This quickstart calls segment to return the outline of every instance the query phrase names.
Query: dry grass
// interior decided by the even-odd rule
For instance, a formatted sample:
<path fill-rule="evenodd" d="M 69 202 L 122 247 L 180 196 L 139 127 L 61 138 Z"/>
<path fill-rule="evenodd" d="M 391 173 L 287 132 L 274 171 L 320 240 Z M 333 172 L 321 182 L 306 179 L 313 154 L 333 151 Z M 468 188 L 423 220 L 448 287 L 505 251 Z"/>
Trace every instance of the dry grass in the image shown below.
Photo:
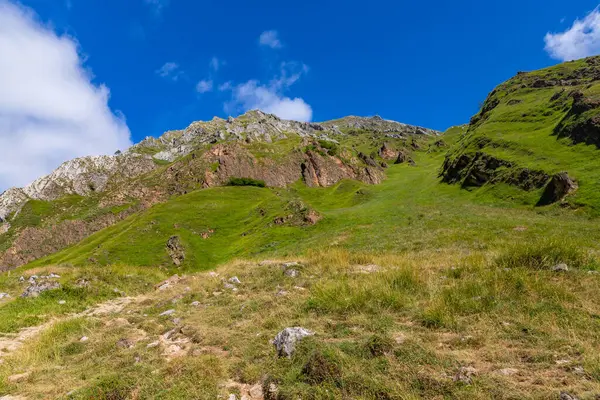
<path fill-rule="evenodd" d="M 300 275 L 292 279 L 283 273 L 280 261 L 265 263 L 238 261 L 217 269 L 218 277 L 205 273 L 186 276 L 167 290 L 153 292 L 137 299 L 117 314 L 63 320 L 10 356 L 0 368 L 0 393 L 22 394 L 29 398 L 124 399 L 212 398 L 259 385 L 266 379 L 277 384 L 281 398 L 415 399 L 420 398 L 502 399 L 521 398 L 554 399 L 562 389 L 588 399 L 600 392 L 600 361 L 596 353 L 600 345 L 598 275 L 576 268 L 564 274 L 518 266 L 507 270 L 496 265 L 499 254 L 482 252 L 466 255 L 442 250 L 399 255 L 356 254 L 336 249 L 310 253 L 298 268 Z M 283 327 L 302 326 L 318 333 L 314 338 L 305 341 L 292 359 L 277 359 L 270 341 Z M 182 327 L 174 340 L 182 350 L 173 357 L 164 355 L 171 341 L 147 347 L 176 326 Z M 454 381 L 459 368 L 469 366 L 477 370 L 470 383 Z M 31 371 L 26 381 L 8 385 L 8 376 Z M 236 275 L 241 281 L 236 291 L 226 288 L 223 281 Z M 168 317 L 159 315 L 172 308 L 176 312 Z"/>

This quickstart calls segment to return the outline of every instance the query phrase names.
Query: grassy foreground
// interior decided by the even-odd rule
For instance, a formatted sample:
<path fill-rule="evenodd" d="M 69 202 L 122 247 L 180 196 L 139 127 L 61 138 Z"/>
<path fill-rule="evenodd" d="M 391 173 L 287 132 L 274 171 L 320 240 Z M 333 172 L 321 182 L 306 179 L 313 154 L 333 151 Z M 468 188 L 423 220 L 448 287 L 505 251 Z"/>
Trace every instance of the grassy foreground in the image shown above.
<path fill-rule="evenodd" d="M 279 399 L 410 399 L 425 398 L 488 399 L 556 399 L 562 390 L 590 400 L 600 393 L 600 303 L 598 265 L 593 255 L 564 242 L 534 242 L 468 253 L 446 250 L 381 255 L 334 250 L 309 252 L 296 268 L 300 274 L 293 278 L 284 274 L 280 261 L 230 263 L 211 273 L 194 273 L 174 280 L 166 290 L 150 288 L 137 295 L 138 285 L 131 286 L 125 270 L 116 268 L 110 272 L 116 281 L 97 280 L 68 302 L 73 304 L 69 313 L 55 313 L 51 307 L 44 308 L 55 320 L 18 350 L 6 355 L 0 365 L 0 394 L 22 395 L 29 399 L 212 399 L 255 394 L 263 387 L 277 388 Z M 317 334 L 303 341 L 292 358 L 277 358 L 271 341 L 278 331 L 290 326 L 303 326 Z M 107 312 L 74 314 L 94 301 L 126 297 L 124 308 L 99 307 Z M 55 305 L 58 294 L 48 293 L 28 302 Z M 98 288 L 114 284 L 119 294 L 98 296 Z M 558 261 L 569 264 L 569 271 L 557 272 L 550 270 Z M 235 275 L 241 282 L 234 291 L 223 283 Z M 0 320 L 6 321 L 10 303 L 0 307 Z M 65 284 L 81 277 L 67 274 L 61 278 Z"/>

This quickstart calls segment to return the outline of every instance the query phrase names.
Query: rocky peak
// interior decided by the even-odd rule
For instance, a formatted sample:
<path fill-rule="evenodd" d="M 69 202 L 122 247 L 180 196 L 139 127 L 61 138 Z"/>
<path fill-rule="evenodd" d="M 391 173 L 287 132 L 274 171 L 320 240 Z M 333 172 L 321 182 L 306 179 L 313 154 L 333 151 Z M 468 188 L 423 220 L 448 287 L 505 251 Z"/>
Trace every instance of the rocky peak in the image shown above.
<path fill-rule="evenodd" d="M 64 163 L 50 174 L 40 178 L 23 188 L 11 188 L 0 195 L 0 217 L 3 221 L 12 213 L 17 212 L 28 199 L 44 200 L 54 200 L 66 195 L 75 194 L 83 196 L 88 196 L 97 192 L 103 192 L 109 184 L 133 178 L 150 171 L 157 166 L 150 157 L 133 154 L 125 155 L 101 156 L 91 156 L 74 159 Z"/>

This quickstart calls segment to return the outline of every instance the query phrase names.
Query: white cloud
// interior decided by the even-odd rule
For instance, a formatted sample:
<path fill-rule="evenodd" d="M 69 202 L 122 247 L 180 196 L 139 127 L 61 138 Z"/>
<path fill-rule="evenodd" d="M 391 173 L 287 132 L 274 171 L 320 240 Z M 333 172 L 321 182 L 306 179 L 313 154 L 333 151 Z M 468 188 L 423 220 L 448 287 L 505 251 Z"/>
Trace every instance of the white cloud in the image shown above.
<path fill-rule="evenodd" d="M 282 63 L 281 67 L 280 76 L 274 78 L 267 84 L 262 84 L 256 80 L 250 80 L 242 84 L 232 87 L 232 100 L 225 104 L 225 111 L 229 113 L 240 110 L 243 112 L 254 109 L 259 109 L 265 112 L 274 114 L 283 119 L 287 119 L 301 121 L 312 121 L 312 107 L 301 98 L 292 98 L 285 96 L 284 92 L 300 79 L 302 75 L 308 72 L 308 68 L 305 64 L 291 63 Z"/>
<path fill-rule="evenodd" d="M 211 69 L 216 72 L 217 71 L 222 67 L 226 65 L 226 63 L 224 60 L 220 60 L 220 59 L 216 57 L 212 57 L 209 64 Z"/>
<path fill-rule="evenodd" d="M 567 30 L 561 33 L 547 33 L 545 37 L 545 49 L 551 57 L 559 60 L 566 61 L 578 59 L 599 54 L 600 52 L 600 9 L 596 8 L 589 13 L 583 20 L 576 19 L 571 27 Z"/>
<path fill-rule="evenodd" d="M 109 89 L 103 85 L 97 86 L 91 82 L 92 75 L 84 66 L 75 39 L 65 36 L 59 36 L 49 28 L 39 23 L 32 11 L 6 0 L 0 0 L 0 97 L 0 148 L 2 152 L 0 164 L 0 191 L 12 186 L 22 186 L 51 171 L 66 160 L 85 155 L 111 154 L 118 149 L 123 149 L 131 145 L 130 133 L 123 116 L 112 112 L 108 105 Z"/>
<path fill-rule="evenodd" d="M 196 86 L 196 88 L 197 92 L 201 93 L 205 93 L 209 92 L 213 90 L 213 81 L 211 80 L 200 80 Z"/>
<path fill-rule="evenodd" d="M 167 62 L 160 68 L 155 73 L 162 77 L 170 79 L 176 81 L 183 75 L 183 71 L 181 71 L 178 64 L 174 62 Z"/>
<path fill-rule="evenodd" d="M 259 39 L 259 43 L 260 45 L 269 47 L 275 49 L 281 48 L 282 44 L 279 38 L 278 32 L 274 30 L 268 30 L 270 31 L 265 31 L 260 35 Z"/>
<path fill-rule="evenodd" d="M 167 7 L 169 4 L 169 0 L 144 0 L 145 3 L 151 7 L 154 12 L 158 15 L 162 13 L 163 9 Z"/>

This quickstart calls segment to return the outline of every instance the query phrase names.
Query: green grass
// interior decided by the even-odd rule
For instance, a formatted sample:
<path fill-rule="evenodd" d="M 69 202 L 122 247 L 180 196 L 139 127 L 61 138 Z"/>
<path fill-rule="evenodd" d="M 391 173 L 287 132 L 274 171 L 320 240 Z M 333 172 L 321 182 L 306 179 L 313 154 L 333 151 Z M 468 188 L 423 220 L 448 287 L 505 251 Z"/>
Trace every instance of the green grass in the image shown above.
<path fill-rule="evenodd" d="M 401 255 L 358 253 L 337 249 L 311 252 L 302 262 L 297 279 L 284 276 L 278 263 L 261 264 L 243 261 L 220 267 L 216 278 L 205 273 L 191 274 L 166 291 L 149 290 L 116 315 L 64 318 L 48 328 L 0 365 L 0 392 L 36 398 L 137 398 L 144 399 L 213 398 L 241 394 L 243 385 L 277 386 L 280 398 L 335 399 L 391 399 L 446 398 L 465 399 L 554 398 L 564 390 L 588 399 L 600 389 L 598 356 L 600 299 L 597 293 L 598 275 L 575 269 L 562 273 L 528 267 L 537 259 L 534 251 L 518 251 L 508 246 L 500 252 L 485 250 L 466 255 L 458 251 L 426 251 Z M 276 358 L 271 338 L 286 326 L 304 326 L 317 334 L 301 342 L 292 358 Z M 182 356 L 169 361 L 163 354 L 165 346 L 147 347 L 175 326 L 171 318 L 158 315 L 168 309 L 174 309 L 184 336 L 190 339 Z M 473 366 L 477 372 L 469 384 L 453 380 L 461 366 Z M 225 289 L 221 280 L 236 275 L 241 281 L 236 292 Z M 11 385 L 5 378 L 24 371 L 32 374 L 23 382 Z M 359 267 L 375 263 L 380 269 L 364 274 Z M 562 261 L 569 262 L 577 250 L 562 253 Z M 498 370 L 516 368 L 517 375 L 502 375 Z M 131 348 L 116 345 L 125 338 L 133 343 Z M 512 268 L 498 259 L 513 260 Z M 578 375 L 574 367 L 582 367 L 585 375 Z M 126 271 L 112 271 L 122 279 Z M 529 246 L 543 248 L 544 242 Z"/>

